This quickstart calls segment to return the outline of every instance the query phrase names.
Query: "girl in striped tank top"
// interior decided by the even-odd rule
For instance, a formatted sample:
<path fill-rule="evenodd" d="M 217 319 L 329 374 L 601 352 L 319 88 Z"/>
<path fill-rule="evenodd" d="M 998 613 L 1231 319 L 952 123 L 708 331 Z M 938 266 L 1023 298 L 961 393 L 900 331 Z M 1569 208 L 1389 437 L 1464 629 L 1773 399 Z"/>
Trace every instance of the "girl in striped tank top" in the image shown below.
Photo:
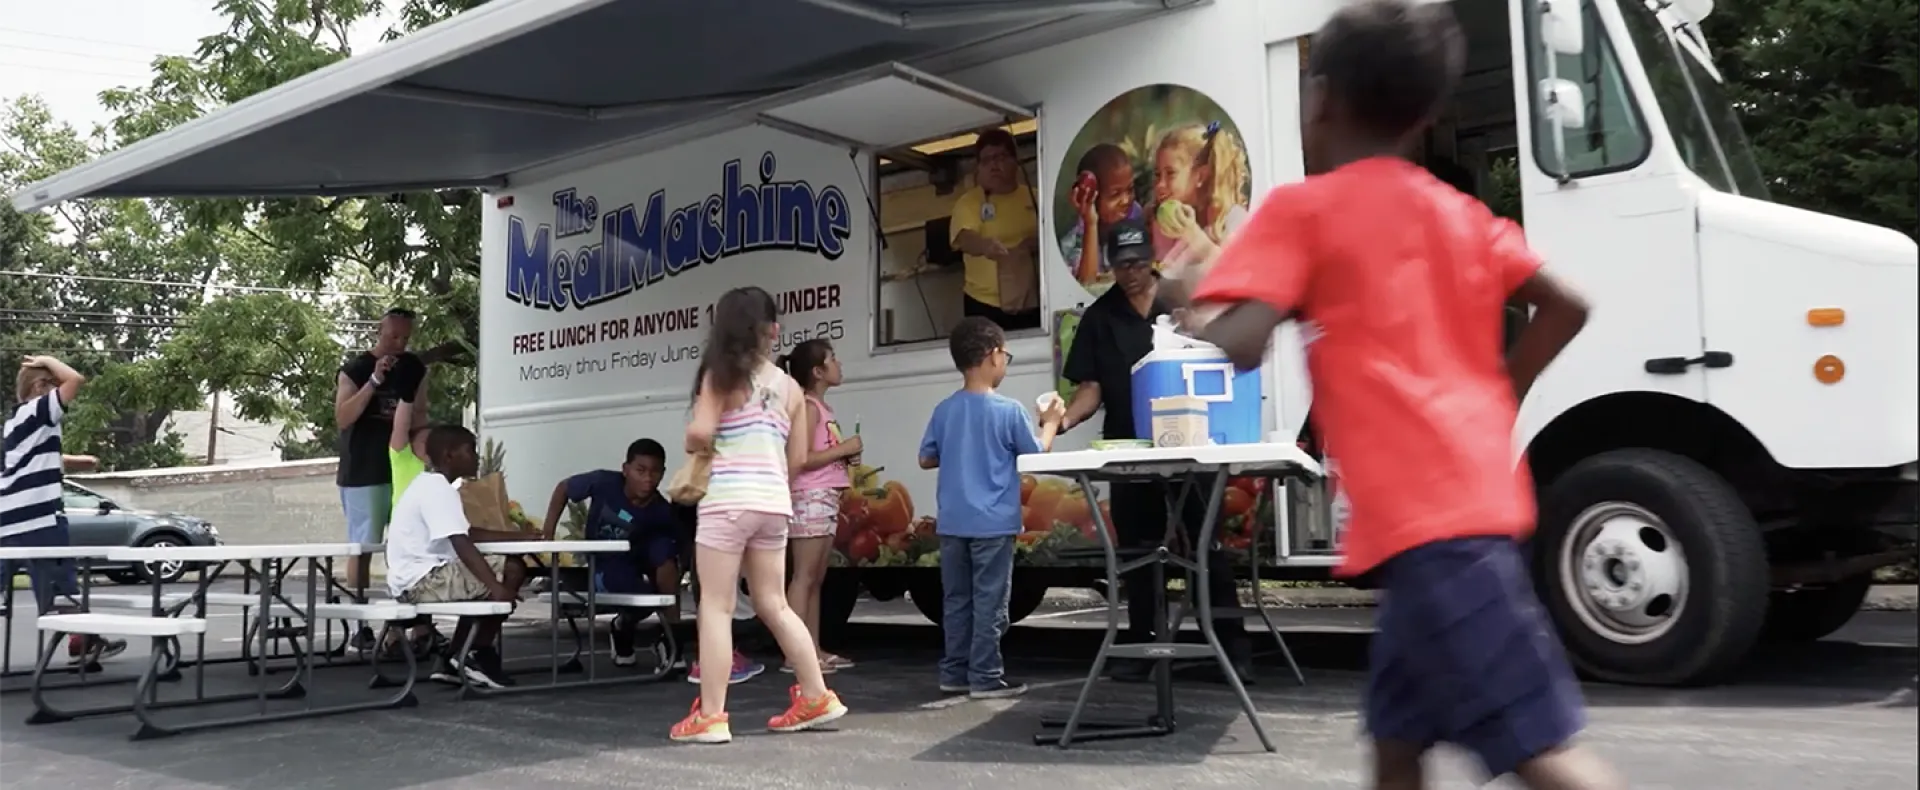
<path fill-rule="evenodd" d="M 785 592 L 787 530 L 792 515 L 791 472 L 801 470 L 811 446 L 804 395 L 798 384 L 770 361 L 778 332 L 776 302 L 765 290 L 751 286 L 728 291 L 714 306 L 712 327 L 694 387 L 693 417 L 685 433 L 689 453 L 712 453 L 712 474 L 705 497 L 700 502 L 696 538 L 696 574 L 700 588 L 697 620 L 700 693 L 688 716 L 670 731 L 673 741 L 723 744 L 732 740 L 724 701 L 733 660 L 731 627 L 739 579 L 744 569 L 754 607 L 793 667 L 798 683 L 790 690 L 790 709 L 767 723 L 776 733 L 809 729 L 842 717 L 847 710 L 826 686 L 811 634 L 789 604 Z"/>

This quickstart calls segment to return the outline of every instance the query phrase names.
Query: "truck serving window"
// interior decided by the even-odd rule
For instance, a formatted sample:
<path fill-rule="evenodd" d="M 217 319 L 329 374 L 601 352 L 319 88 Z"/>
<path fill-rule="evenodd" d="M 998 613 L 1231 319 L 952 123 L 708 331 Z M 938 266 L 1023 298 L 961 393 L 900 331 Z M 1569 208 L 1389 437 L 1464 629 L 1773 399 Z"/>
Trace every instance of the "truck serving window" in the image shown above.
<path fill-rule="evenodd" d="M 992 198 L 992 207 L 983 207 L 976 171 L 976 133 L 969 132 L 879 153 L 878 211 L 883 244 L 876 276 L 877 305 L 875 335 L 877 347 L 901 346 L 943 340 L 966 313 L 969 295 L 967 258 L 956 239 L 955 226 L 979 225 L 982 216 L 992 219 L 1010 210 L 1027 212 L 1037 226 L 1039 188 L 1035 185 L 1037 121 L 1025 119 L 995 128 L 1010 133 L 1017 149 L 1012 177 L 1016 192 Z M 1037 309 L 1039 261 L 1027 258 L 1033 270 L 1024 277 L 1002 275 L 999 284 L 1024 285 L 1022 298 Z M 1033 327 L 1007 326 L 1010 333 Z M 960 218 L 963 203 L 972 213 Z"/>
<path fill-rule="evenodd" d="M 1638 106 L 1623 75 L 1619 59 L 1592 1 L 1581 1 L 1585 44 L 1580 55 L 1552 54 L 1538 32 L 1538 17 L 1543 0 L 1529 0 L 1525 17 L 1530 84 L 1536 84 L 1549 74 L 1578 84 L 1586 100 L 1584 128 L 1558 131 L 1537 108 L 1533 111 L 1535 160 L 1551 175 L 1577 178 L 1627 170 L 1641 163 L 1651 152 L 1650 140 Z M 1560 161 L 1552 136 L 1561 133 L 1565 161 Z M 1545 60 L 1553 57 L 1552 70 Z"/>

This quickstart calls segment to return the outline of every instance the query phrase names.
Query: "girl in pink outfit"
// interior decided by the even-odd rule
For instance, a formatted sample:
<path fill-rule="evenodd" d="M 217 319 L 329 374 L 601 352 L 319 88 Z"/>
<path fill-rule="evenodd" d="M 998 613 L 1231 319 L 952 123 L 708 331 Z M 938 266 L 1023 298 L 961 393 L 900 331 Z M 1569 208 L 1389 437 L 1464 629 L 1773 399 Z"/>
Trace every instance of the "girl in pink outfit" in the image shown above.
<path fill-rule="evenodd" d="M 702 355 L 694 389 L 693 417 L 686 430 L 687 452 L 711 454 L 711 474 L 705 495 L 699 502 L 695 547 L 700 600 L 697 612 L 700 694 L 687 717 L 670 730 L 673 741 L 724 744 L 732 739 L 725 705 L 732 659 L 732 614 L 743 569 L 756 611 L 794 667 L 797 684 L 790 689 L 790 709 L 768 721 L 768 728 L 780 733 L 809 729 L 842 717 L 847 710 L 826 686 L 811 636 L 785 595 L 787 534 L 793 514 L 790 469 L 798 469 L 808 458 L 810 444 L 804 394 L 797 383 L 771 362 L 771 351 L 779 332 L 776 303 L 764 289 L 749 287 L 728 291 L 715 303 L 710 337 Z"/>
<path fill-rule="evenodd" d="M 788 535 L 794 569 L 787 598 L 807 626 L 824 673 L 852 667 L 853 661 L 820 649 L 820 595 L 838 523 L 842 493 L 851 485 L 850 467 L 857 464 L 862 448 L 860 436 L 844 436 L 830 406 L 824 400 L 826 391 L 842 382 L 841 368 L 830 342 L 815 338 L 798 344 L 778 362 L 805 392 L 805 423 L 811 427 L 810 450 L 792 482 L 793 517 Z M 791 661 L 781 671 L 794 672 Z"/>

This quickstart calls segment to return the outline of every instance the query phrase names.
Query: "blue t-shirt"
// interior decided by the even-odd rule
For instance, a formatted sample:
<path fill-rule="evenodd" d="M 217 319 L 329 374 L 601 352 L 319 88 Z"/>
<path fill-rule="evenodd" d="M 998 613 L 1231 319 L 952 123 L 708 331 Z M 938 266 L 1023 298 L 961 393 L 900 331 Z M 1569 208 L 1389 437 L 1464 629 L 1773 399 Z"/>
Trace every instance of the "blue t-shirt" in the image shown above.
<path fill-rule="evenodd" d="M 972 538 L 1005 537 L 1021 532 L 1020 478 L 1016 466 L 1016 456 L 1042 452 L 1032 427 L 1032 420 L 1022 403 L 998 394 L 959 391 L 936 405 L 919 450 L 919 457 L 939 460 L 937 492 L 937 534 L 945 536 Z"/>
<path fill-rule="evenodd" d="M 648 504 L 636 505 L 629 500 L 625 492 L 623 475 L 618 470 L 596 470 L 571 476 L 566 480 L 566 496 L 570 502 L 588 502 L 588 515 L 584 538 L 590 540 L 637 540 L 663 536 L 672 537 L 677 534 L 675 515 L 669 500 L 657 494 Z"/>

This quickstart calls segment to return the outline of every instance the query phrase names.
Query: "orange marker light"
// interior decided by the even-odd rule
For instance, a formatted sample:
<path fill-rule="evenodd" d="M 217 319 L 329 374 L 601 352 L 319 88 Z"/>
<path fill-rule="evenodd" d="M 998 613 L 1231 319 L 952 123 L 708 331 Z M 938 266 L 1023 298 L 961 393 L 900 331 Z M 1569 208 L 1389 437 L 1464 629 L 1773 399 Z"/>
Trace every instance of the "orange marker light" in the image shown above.
<path fill-rule="evenodd" d="M 1814 308 L 1807 312 L 1807 324 L 1814 327 L 1834 327 L 1843 325 L 1846 317 L 1844 309 L 1838 308 Z"/>
<path fill-rule="evenodd" d="M 1816 360 L 1813 367 L 1813 373 L 1816 380 L 1824 384 L 1832 385 L 1839 382 L 1844 378 L 1846 370 L 1845 364 L 1835 355 L 1825 355 Z"/>

